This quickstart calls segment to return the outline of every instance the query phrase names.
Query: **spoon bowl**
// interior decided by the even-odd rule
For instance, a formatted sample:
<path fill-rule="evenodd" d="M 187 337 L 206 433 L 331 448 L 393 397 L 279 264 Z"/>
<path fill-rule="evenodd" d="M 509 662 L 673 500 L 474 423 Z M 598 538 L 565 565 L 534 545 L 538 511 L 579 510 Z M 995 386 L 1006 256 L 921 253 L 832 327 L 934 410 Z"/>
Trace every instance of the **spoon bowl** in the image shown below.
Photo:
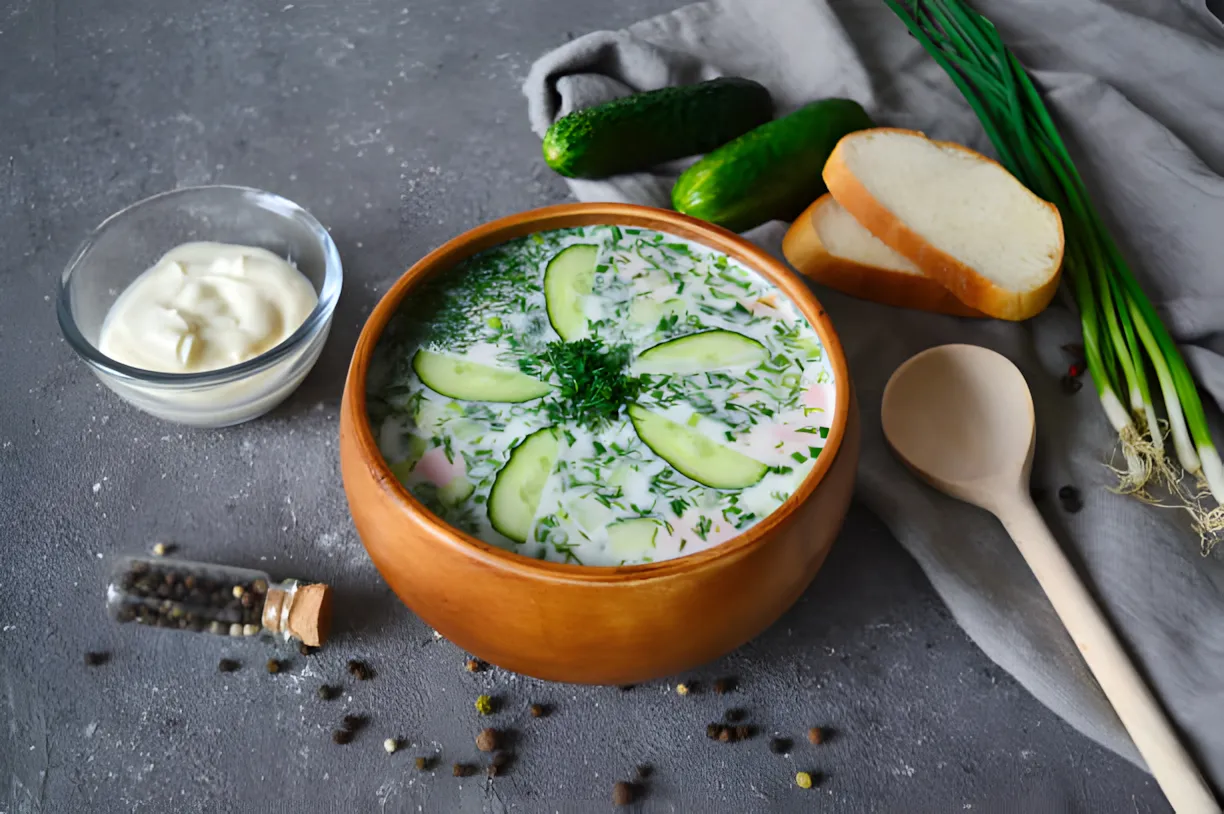
<path fill-rule="evenodd" d="M 954 344 L 928 349 L 907 360 L 894 373 L 884 389 L 881 411 L 883 430 L 891 447 L 905 464 L 937 488 L 965 501 L 983 505 L 1007 487 L 1028 480 L 1035 434 L 1033 401 L 1023 376 L 1014 364 L 998 353 L 979 346 Z"/>

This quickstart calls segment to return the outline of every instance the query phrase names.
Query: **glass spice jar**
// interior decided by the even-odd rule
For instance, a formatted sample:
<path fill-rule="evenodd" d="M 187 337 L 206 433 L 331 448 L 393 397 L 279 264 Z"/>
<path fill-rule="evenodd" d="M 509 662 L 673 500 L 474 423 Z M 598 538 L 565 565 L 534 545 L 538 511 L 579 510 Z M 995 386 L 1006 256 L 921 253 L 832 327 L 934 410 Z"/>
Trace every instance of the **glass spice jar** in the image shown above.
<path fill-rule="evenodd" d="M 298 639 L 310 646 L 321 646 L 330 627 L 331 589 L 322 583 L 304 584 L 294 580 L 273 583 L 267 574 L 257 570 L 163 558 L 122 557 L 115 562 L 107 588 L 107 610 L 112 619 L 118 622 L 239 637 L 266 634 Z"/>

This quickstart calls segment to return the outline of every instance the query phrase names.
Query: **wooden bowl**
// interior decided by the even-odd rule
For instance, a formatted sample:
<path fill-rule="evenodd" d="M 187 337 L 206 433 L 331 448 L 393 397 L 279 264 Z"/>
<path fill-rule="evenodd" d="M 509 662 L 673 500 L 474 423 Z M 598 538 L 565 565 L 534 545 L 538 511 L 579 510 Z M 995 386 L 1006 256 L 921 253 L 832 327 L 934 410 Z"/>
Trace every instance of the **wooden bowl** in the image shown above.
<path fill-rule="evenodd" d="M 594 684 L 634 683 L 679 673 L 719 657 L 761 633 L 797 600 L 823 563 L 848 509 L 859 453 L 858 414 L 842 348 L 825 312 L 810 290 L 779 261 L 733 233 L 671 211 L 614 203 L 556 205 L 511 216 L 474 228 L 430 253 L 406 272 L 376 306 L 360 335 L 349 371 L 342 404 L 340 449 L 343 481 L 357 531 L 375 565 L 399 597 L 428 624 L 459 647 L 500 667 L 543 679 Z M 650 564 L 616 567 L 592 567 L 539 561 L 490 545 L 445 524 L 414 498 L 391 473 L 380 452 L 367 418 L 366 379 L 374 349 L 389 319 L 420 283 L 482 250 L 534 232 L 599 223 L 657 230 L 686 238 L 729 255 L 764 276 L 795 303 L 820 336 L 836 381 L 836 411 L 823 453 L 794 494 L 770 516 L 729 541 L 693 555 Z"/>

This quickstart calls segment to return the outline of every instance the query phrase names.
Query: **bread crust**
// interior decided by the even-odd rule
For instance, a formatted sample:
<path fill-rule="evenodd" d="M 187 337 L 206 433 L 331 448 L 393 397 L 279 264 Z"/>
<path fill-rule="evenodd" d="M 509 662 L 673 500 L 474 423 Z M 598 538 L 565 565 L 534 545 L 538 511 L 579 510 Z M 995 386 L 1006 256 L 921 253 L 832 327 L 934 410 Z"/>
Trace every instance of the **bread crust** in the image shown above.
<path fill-rule="evenodd" d="M 857 262 L 831 254 L 820 240 L 816 220 L 821 209 L 835 200 L 826 193 L 818 199 L 796 219 L 787 232 L 782 245 L 784 256 L 796 270 L 811 280 L 848 295 L 895 307 L 922 310 L 959 316 L 982 317 L 986 315 L 961 302 L 933 279 Z"/>
<path fill-rule="evenodd" d="M 849 134 L 836 146 L 824 168 L 823 177 L 832 196 L 863 225 L 890 247 L 907 258 L 964 304 L 989 316 L 1014 321 L 1027 319 L 1042 311 L 1052 300 L 1059 284 L 1065 242 L 1061 218 L 1056 207 L 1024 188 L 1033 199 L 1054 212 L 1058 226 L 1058 246 L 1047 279 L 1040 285 L 1024 292 L 1002 288 L 956 258 L 938 249 L 914 231 L 871 194 L 845 163 L 845 146 L 852 138 L 887 132 L 928 139 L 922 132 L 898 128 L 876 128 Z M 993 160 L 959 144 L 930 140 L 937 145 L 963 150 L 979 160 L 998 164 Z"/>

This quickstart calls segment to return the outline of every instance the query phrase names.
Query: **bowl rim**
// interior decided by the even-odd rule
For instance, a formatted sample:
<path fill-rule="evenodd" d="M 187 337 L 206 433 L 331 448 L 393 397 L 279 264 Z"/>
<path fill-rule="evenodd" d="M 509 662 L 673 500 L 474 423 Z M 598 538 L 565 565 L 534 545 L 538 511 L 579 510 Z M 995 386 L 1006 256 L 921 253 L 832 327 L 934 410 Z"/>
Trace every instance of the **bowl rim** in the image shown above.
<path fill-rule="evenodd" d="M 781 261 L 744 238 L 718 226 L 670 210 L 625 203 L 569 203 L 538 208 L 503 217 L 467 230 L 430 252 L 406 270 L 376 304 L 360 333 L 347 376 L 343 405 L 361 461 L 380 487 L 412 512 L 438 542 L 465 557 L 474 557 L 484 565 L 532 577 L 586 584 L 675 577 L 729 558 L 744 556 L 792 518 L 797 508 L 810 497 L 838 457 L 849 419 L 852 385 L 842 344 L 823 306 L 804 282 Z M 777 509 L 749 529 L 701 552 L 651 563 L 611 566 L 590 566 L 539 560 L 491 544 L 455 528 L 432 513 L 400 483 L 381 454 L 367 416 L 366 381 L 373 353 L 386 327 L 414 286 L 485 249 L 532 233 L 579 226 L 608 224 L 653 229 L 682 237 L 732 257 L 766 278 L 791 300 L 818 333 L 836 382 L 834 418 L 822 453 L 805 479 Z"/>
<path fill-rule="evenodd" d="M 339 298 L 343 281 L 343 268 L 337 247 L 326 228 L 304 207 L 276 193 L 239 185 L 214 184 L 184 187 L 164 191 L 131 203 L 104 219 L 85 236 L 62 271 L 58 283 L 56 311 L 61 332 L 69 346 L 96 370 L 128 382 L 174 389 L 187 389 L 238 381 L 272 366 L 294 352 L 329 323 Z M 298 328 L 282 342 L 258 355 L 238 364 L 212 370 L 188 373 L 173 373 L 143 369 L 120 362 L 104 354 L 81 333 L 72 314 L 69 281 L 75 269 L 103 233 L 118 221 L 143 206 L 173 198 L 194 195 L 204 192 L 232 192 L 249 202 L 256 203 L 285 217 L 300 219 L 319 242 L 324 256 L 324 274 L 316 305 Z"/>

